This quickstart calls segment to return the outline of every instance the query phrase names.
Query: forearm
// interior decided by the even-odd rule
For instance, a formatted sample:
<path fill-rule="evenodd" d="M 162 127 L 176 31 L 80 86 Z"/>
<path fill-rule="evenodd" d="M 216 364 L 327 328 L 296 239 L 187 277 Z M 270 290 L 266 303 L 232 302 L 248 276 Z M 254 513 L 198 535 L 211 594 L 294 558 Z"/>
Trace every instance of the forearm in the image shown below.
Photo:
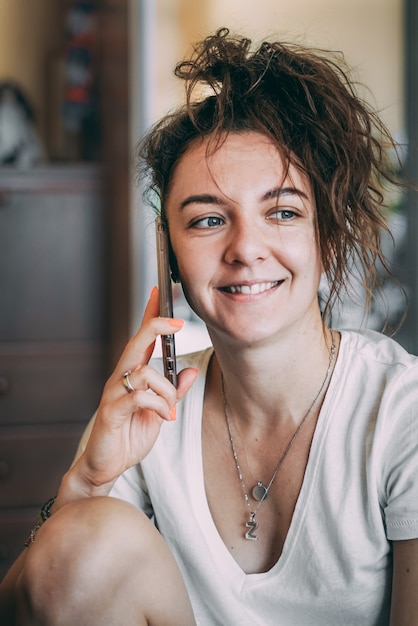
<path fill-rule="evenodd" d="M 105 496 L 109 495 L 115 481 L 113 481 L 101 484 L 94 479 L 94 475 L 86 468 L 86 464 L 82 455 L 73 466 L 66 472 L 62 478 L 52 511 L 55 512 L 67 504 L 74 501 L 90 497 L 101 496 Z"/>
<path fill-rule="evenodd" d="M 390 626 L 410 626 L 418 624 L 418 539 L 414 540 L 396 541 L 393 544 L 394 562 L 394 567 L 392 591 L 392 601 Z"/>

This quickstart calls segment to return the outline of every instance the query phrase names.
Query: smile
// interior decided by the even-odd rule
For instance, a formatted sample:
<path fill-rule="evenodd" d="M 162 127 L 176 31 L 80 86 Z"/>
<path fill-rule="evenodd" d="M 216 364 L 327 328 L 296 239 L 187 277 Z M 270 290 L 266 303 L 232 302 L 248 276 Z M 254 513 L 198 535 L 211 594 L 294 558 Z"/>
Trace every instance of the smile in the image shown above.
<path fill-rule="evenodd" d="M 253 295 L 262 293 L 271 289 L 279 285 L 283 281 L 274 281 L 270 282 L 265 282 L 257 283 L 250 285 L 235 285 L 222 288 L 222 291 L 234 294 L 238 294 Z"/>

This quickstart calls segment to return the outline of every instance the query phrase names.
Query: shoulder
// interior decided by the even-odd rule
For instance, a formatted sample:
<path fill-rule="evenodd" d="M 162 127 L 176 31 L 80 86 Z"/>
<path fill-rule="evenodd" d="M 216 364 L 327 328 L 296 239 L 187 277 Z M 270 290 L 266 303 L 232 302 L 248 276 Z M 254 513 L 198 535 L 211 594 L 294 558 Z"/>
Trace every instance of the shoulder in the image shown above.
<path fill-rule="evenodd" d="M 418 357 L 407 352 L 397 341 L 378 332 L 370 330 L 356 331 L 349 331 L 345 330 L 341 332 L 341 351 L 345 359 L 351 359 L 382 368 L 390 370 L 390 369 L 407 370 L 412 369 L 415 371 L 418 367 Z"/>
<path fill-rule="evenodd" d="M 341 447 L 335 447 L 339 459 L 346 455 L 350 481 L 354 479 L 354 467 L 358 466 L 363 487 L 361 493 L 370 511 L 373 506 L 373 492 L 377 497 L 378 511 L 377 519 L 384 517 L 388 539 L 406 540 L 417 537 L 418 529 L 417 515 L 418 423 L 417 415 L 418 397 L 418 358 L 410 354 L 394 340 L 374 331 L 357 331 L 343 331 L 336 370 L 338 385 L 334 387 L 332 415 L 338 414 L 338 418 L 331 421 L 332 442 L 341 441 Z"/>
<path fill-rule="evenodd" d="M 415 417 L 418 398 L 418 357 L 410 354 L 394 340 L 374 331 L 366 330 L 364 331 L 342 331 L 337 373 L 339 383 L 340 398 L 345 398 L 348 403 L 364 407 L 367 414 L 391 417 L 391 422 L 395 422 L 394 416 L 409 415 L 409 420 Z"/>

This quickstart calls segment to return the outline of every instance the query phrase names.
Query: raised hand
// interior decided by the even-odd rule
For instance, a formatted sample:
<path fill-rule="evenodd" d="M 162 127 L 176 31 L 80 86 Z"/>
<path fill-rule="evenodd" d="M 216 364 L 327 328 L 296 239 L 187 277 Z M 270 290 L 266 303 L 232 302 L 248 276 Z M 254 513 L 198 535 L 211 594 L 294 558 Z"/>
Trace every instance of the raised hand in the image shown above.
<path fill-rule="evenodd" d="M 99 405 L 94 425 L 85 450 L 76 463 L 66 475 L 65 482 L 69 491 L 85 495 L 103 495 L 109 493 L 114 482 L 126 469 L 142 461 L 154 445 L 163 422 L 175 419 L 176 402 L 184 396 L 196 379 L 197 371 L 190 367 L 179 373 L 177 389 L 161 374 L 148 364 L 158 335 L 176 333 L 183 325 L 183 320 L 158 317 L 158 291 L 156 287 L 152 292 L 139 331 L 129 341 L 113 373 L 107 382 Z M 129 390 L 124 384 L 124 375 L 130 371 L 128 380 L 134 391 Z"/>

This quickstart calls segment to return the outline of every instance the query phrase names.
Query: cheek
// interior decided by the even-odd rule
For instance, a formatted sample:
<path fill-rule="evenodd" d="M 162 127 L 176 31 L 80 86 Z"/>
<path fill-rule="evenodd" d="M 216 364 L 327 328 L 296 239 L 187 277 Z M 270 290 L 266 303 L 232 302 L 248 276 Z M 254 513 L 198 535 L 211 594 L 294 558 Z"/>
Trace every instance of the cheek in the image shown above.
<path fill-rule="evenodd" d="M 282 239 L 276 251 L 278 256 L 282 256 L 284 258 L 296 268 L 303 269 L 308 272 L 314 266 L 321 264 L 321 258 L 320 251 L 314 236 L 307 235 L 306 233 L 296 233 L 287 239 Z"/>
<path fill-rule="evenodd" d="M 199 284 L 204 278 L 204 269 L 199 262 L 199 258 L 194 255 L 181 254 L 177 259 L 177 265 L 180 279 L 183 285 L 188 291 L 192 291 L 193 287 L 197 288 Z"/>
<path fill-rule="evenodd" d="M 182 273 L 180 269 L 181 280 L 180 280 L 183 293 L 188 305 L 197 316 L 202 319 L 204 318 L 204 312 L 205 308 L 203 303 L 204 299 L 202 294 L 199 290 L 199 287 L 197 277 L 191 276 L 186 268 Z"/>
<path fill-rule="evenodd" d="M 204 301 L 207 303 L 208 291 L 210 291 L 210 287 L 215 269 L 211 265 L 207 255 L 203 254 L 201 246 L 199 251 L 192 246 L 187 246 L 180 251 L 177 258 L 180 280 L 185 297 L 189 304 L 196 314 L 200 315 L 200 308 Z"/>
<path fill-rule="evenodd" d="M 187 237 L 174 237 L 172 241 L 172 251 L 176 261 L 181 278 L 190 282 L 205 274 L 205 270 L 209 264 L 209 251 L 202 241 Z"/>
<path fill-rule="evenodd" d="M 308 281 L 312 282 L 314 280 L 319 284 L 320 278 L 323 271 L 323 267 L 321 253 L 314 237 L 310 238 L 305 237 L 297 242 L 293 241 L 291 246 L 287 247 L 286 254 L 287 262 L 292 272 L 301 276 Z"/>

